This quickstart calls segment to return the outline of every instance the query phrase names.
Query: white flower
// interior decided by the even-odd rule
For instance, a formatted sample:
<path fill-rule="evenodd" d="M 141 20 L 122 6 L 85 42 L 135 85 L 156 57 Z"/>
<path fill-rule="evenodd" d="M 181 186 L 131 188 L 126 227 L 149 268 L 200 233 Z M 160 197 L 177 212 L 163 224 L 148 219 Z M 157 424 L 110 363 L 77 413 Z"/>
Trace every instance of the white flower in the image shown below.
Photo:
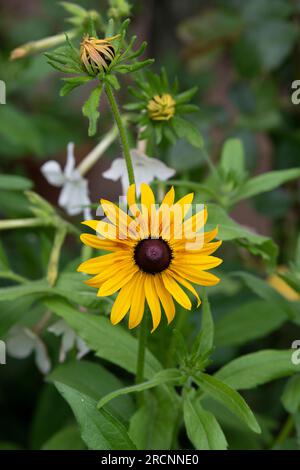
<path fill-rule="evenodd" d="M 141 183 L 146 183 L 150 184 L 156 178 L 162 181 L 167 180 L 175 174 L 175 170 L 169 167 L 164 163 L 157 159 L 149 157 L 142 152 L 136 149 L 131 149 L 131 156 L 133 165 L 137 191 L 139 196 L 140 187 Z M 103 173 L 103 177 L 115 181 L 121 178 L 123 193 L 125 195 L 129 185 L 125 159 L 121 158 L 117 158 L 112 163 L 111 167 Z"/>
<path fill-rule="evenodd" d="M 82 339 L 78 336 L 76 334 L 73 329 L 70 328 L 67 323 L 63 320 L 59 320 L 48 328 L 48 332 L 49 331 L 57 336 L 62 336 L 60 351 L 59 356 L 59 361 L 64 362 L 67 354 L 75 345 L 78 351 L 76 358 L 80 359 L 90 351 L 90 350 Z"/>
<path fill-rule="evenodd" d="M 35 357 L 35 362 L 37 367 L 43 374 L 47 374 L 51 368 L 51 364 L 45 344 L 43 342 L 35 332 L 26 327 L 19 325 L 15 325 L 10 331 L 6 342 L 8 354 L 13 357 L 18 359 L 22 359 L 27 357 L 34 353 Z"/>
<path fill-rule="evenodd" d="M 42 165 L 41 171 L 48 182 L 52 185 L 58 187 L 62 187 L 59 198 L 58 203 L 60 207 L 64 208 L 69 215 L 76 215 L 82 212 L 84 213 L 84 217 L 87 221 L 92 218 L 90 208 L 84 206 L 88 206 L 91 202 L 89 197 L 88 182 L 80 173 L 75 166 L 74 147 L 74 143 L 69 143 L 67 149 L 67 160 L 63 172 L 58 162 L 51 160 Z"/>

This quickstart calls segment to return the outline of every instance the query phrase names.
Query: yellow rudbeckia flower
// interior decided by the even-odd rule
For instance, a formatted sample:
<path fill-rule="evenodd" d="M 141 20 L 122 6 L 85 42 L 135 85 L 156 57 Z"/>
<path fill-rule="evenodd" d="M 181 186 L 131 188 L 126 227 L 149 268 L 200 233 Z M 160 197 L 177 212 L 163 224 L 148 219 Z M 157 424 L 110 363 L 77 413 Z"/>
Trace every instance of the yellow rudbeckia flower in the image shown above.
<path fill-rule="evenodd" d="M 142 321 L 146 300 L 151 312 L 154 331 L 161 322 L 161 305 L 170 324 L 176 313 L 173 299 L 186 309 L 190 310 L 192 306 L 191 301 L 182 286 L 196 296 L 199 306 L 201 301 L 191 282 L 203 286 L 213 286 L 219 282 L 219 278 L 206 271 L 219 265 L 223 260 L 210 255 L 221 245 L 221 241 L 211 241 L 217 236 L 217 229 L 204 233 L 203 229 L 207 219 L 207 208 L 184 220 L 193 203 L 193 194 L 188 194 L 175 203 L 174 187 L 166 194 L 160 206 L 156 208 L 154 195 L 150 187 L 143 183 L 141 187 L 141 203 L 137 204 L 135 194 L 135 185 L 130 186 L 127 193 L 127 201 L 130 215 L 121 210 L 114 203 L 101 199 L 101 205 L 109 222 L 93 220 L 82 223 L 95 230 L 98 236 L 89 234 L 82 234 L 81 239 L 84 244 L 97 249 L 105 250 L 111 253 L 87 260 L 79 266 L 78 270 L 95 276 L 85 282 L 89 285 L 98 288 L 98 296 L 108 296 L 119 292 L 111 310 L 111 323 L 118 324 L 129 311 L 129 329 L 138 326 Z"/>

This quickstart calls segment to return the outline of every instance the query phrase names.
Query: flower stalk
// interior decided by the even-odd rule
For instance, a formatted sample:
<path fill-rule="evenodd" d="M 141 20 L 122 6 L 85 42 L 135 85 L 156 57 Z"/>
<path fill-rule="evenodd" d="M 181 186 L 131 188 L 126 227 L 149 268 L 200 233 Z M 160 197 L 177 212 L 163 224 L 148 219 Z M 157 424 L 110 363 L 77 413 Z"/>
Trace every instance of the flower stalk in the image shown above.
<path fill-rule="evenodd" d="M 78 33 L 79 30 L 73 29 L 66 32 L 67 33 L 62 33 L 35 41 L 31 41 L 20 46 L 16 48 L 11 52 L 10 56 L 10 60 L 14 60 L 21 59 L 30 55 L 41 52 L 60 45 L 64 43 L 67 35 L 69 39 L 73 39 Z"/>
<path fill-rule="evenodd" d="M 124 156 L 126 162 L 129 184 L 135 184 L 134 171 L 129 147 L 127 134 L 119 111 L 117 103 L 110 85 L 107 82 L 105 86 L 107 96 L 115 119 L 117 125 L 119 130 L 120 139 L 122 144 Z M 140 326 L 139 335 L 138 352 L 137 361 L 136 378 L 135 380 L 137 384 L 142 382 L 144 379 L 144 374 L 145 354 L 146 348 L 147 326 L 147 315 L 145 311 L 142 323 Z M 144 399 L 141 395 L 140 400 Z"/>
<path fill-rule="evenodd" d="M 55 234 L 54 241 L 49 261 L 48 265 L 47 278 L 50 287 L 54 286 L 57 279 L 58 273 L 58 268 L 61 250 L 64 241 L 66 236 L 67 232 L 65 225 L 58 227 Z"/>
<path fill-rule="evenodd" d="M 130 152 L 129 144 L 128 139 L 122 118 L 120 112 L 110 84 L 106 82 L 105 87 L 107 97 L 110 104 L 113 115 L 117 125 L 125 159 L 126 163 L 129 181 L 129 184 L 135 184 L 134 172 Z"/>
<path fill-rule="evenodd" d="M 82 161 L 77 167 L 78 172 L 83 176 L 93 167 L 104 153 L 115 140 L 118 135 L 118 129 L 115 125 L 103 138 L 99 143 Z"/>
<path fill-rule="evenodd" d="M 21 228 L 36 227 L 46 225 L 48 225 L 47 219 L 43 218 L 26 218 L 24 219 L 15 219 L 1 220 L 0 223 L 0 231 L 2 230 L 15 229 Z"/>
<path fill-rule="evenodd" d="M 139 330 L 138 338 L 139 344 L 138 342 L 138 347 L 137 364 L 135 382 L 137 384 L 144 382 L 144 375 L 145 355 L 146 351 L 147 333 L 147 323 L 149 310 L 146 307 L 144 314 Z M 137 396 L 141 404 L 143 401 L 143 394 L 141 393 Z"/>

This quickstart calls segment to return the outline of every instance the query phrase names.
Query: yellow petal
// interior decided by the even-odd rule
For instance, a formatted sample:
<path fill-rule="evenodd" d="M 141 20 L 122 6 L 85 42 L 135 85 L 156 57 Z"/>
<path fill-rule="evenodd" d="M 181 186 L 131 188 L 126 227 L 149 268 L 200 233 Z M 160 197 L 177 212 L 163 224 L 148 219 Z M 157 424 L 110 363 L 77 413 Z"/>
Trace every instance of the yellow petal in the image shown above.
<path fill-rule="evenodd" d="M 218 233 L 218 227 L 217 227 L 213 230 L 214 231 L 201 233 L 192 238 L 188 239 L 187 239 L 183 237 L 182 240 L 178 239 L 173 241 L 175 249 L 185 249 L 192 252 L 197 250 L 201 251 L 209 242 L 215 238 Z"/>
<path fill-rule="evenodd" d="M 188 270 L 190 265 L 191 266 L 199 268 L 199 270 L 203 270 L 212 269 L 220 265 L 223 261 L 222 259 L 212 256 L 206 256 L 201 254 L 187 253 L 181 254 L 183 255 L 178 254 L 174 257 L 173 264 L 175 266 L 181 266 Z"/>
<path fill-rule="evenodd" d="M 170 207 L 174 204 L 175 194 L 174 188 L 173 185 L 169 191 L 168 191 L 164 197 L 163 202 L 162 200 L 161 206 L 165 205 Z"/>
<path fill-rule="evenodd" d="M 181 267 L 176 266 L 176 273 L 178 274 L 182 277 L 194 283 L 204 286 L 213 286 L 219 283 L 220 279 L 216 276 L 214 274 L 208 273 L 209 272 L 199 270 L 197 267 L 193 266 L 189 266 L 189 268 Z"/>
<path fill-rule="evenodd" d="M 192 204 L 194 197 L 194 193 L 189 193 L 183 197 L 174 204 L 174 208 L 180 208 L 180 211 L 182 215 L 182 221 L 190 209 L 191 204 Z"/>
<path fill-rule="evenodd" d="M 133 239 L 135 240 L 139 238 L 136 233 L 135 229 L 136 225 L 135 221 L 123 211 L 116 205 L 109 201 L 101 199 L 101 205 L 103 209 L 105 214 L 112 223 L 116 226 L 118 230 L 117 229 L 118 238 Z"/>
<path fill-rule="evenodd" d="M 108 266 L 100 272 L 95 276 L 89 279 L 84 281 L 86 284 L 92 287 L 98 287 L 98 288 L 106 281 L 112 277 L 113 277 L 117 269 L 118 272 L 128 268 L 128 262 L 126 259 L 125 261 L 121 261 Z"/>
<path fill-rule="evenodd" d="M 144 219 L 148 221 L 148 228 L 151 235 L 151 224 L 152 214 L 154 214 L 156 210 L 155 209 L 155 198 L 152 190 L 148 184 L 142 182 L 141 187 L 141 204 L 142 214 L 144 218 Z"/>
<path fill-rule="evenodd" d="M 116 271 L 113 277 L 104 282 L 96 295 L 101 297 L 112 295 L 130 281 L 134 274 L 138 271 L 138 266 L 132 265 L 129 269 L 124 269 L 121 271 Z"/>
<path fill-rule="evenodd" d="M 187 246 L 185 247 L 180 247 L 178 250 L 175 245 L 174 251 L 179 254 L 182 255 L 180 254 L 186 253 L 191 255 L 196 254 L 194 255 L 200 254 L 208 256 L 215 252 L 222 244 L 222 240 L 218 240 L 220 241 L 209 243 L 203 246 L 203 247 L 197 250 L 197 246 L 196 243 L 194 248 L 192 243 L 187 242 Z"/>
<path fill-rule="evenodd" d="M 148 304 L 151 312 L 153 324 L 153 329 L 152 327 L 151 333 L 156 329 L 160 322 L 161 318 L 161 309 L 159 300 L 158 295 L 155 288 L 154 282 L 153 275 L 146 275 L 145 280 L 145 293 L 147 301 Z"/>
<path fill-rule="evenodd" d="M 175 316 L 175 306 L 171 294 L 168 292 L 163 283 L 162 278 L 160 274 L 154 276 L 154 280 L 156 289 L 158 295 L 164 310 L 169 324 L 171 323 Z"/>
<path fill-rule="evenodd" d="M 164 284 L 166 288 L 169 292 L 175 299 L 176 301 L 186 309 L 190 310 L 192 306 L 191 302 L 187 295 L 171 275 L 166 272 L 162 272 L 162 277 Z"/>
<path fill-rule="evenodd" d="M 134 289 L 135 283 L 135 277 L 133 277 L 131 281 L 129 281 L 126 285 L 121 288 L 113 305 L 111 312 L 110 319 L 112 324 L 114 325 L 120 322 L 124 317 L 127 313 L 130 307 L 132 299 L 132 294 Z"/>
<path fill-rule="evenodd" d="M 176 271 L 172 270 L 172 275 L 175 279 L 177 281 L 182 285 L 188 289 L 191 293 L 193 293 L 197 300 L 197 307 L 199 307 L 201 303 L 201 301 L 197 292 L 193 286 L 187 281 L 176 273 Z"/>
<path fill-rule="evenodd" d="M 142 206 L 143 206 L 148 209 L 148 213 L 151 213 L 151 209 L 154 204 L 155 206 L 155 198 L 153 192 L 151 188 L 148 184 L 144 183 L 142 183 L 141 186 L 141 200 Z"/>
<path fill-rule="evenodd" d="M 140 324 L 142 320 L 144 312 L 145 295 L 144 282 L 145 277 L 142 273 L 138 273 L 131 281 L 134 287 L 133 297 L 130 310 L 129 321 L 129 325 L 128 325 L 130 329 L 134 328 Z"/>
<path fill-rule="evenodd" d="M 205 208 L 185 221 L 181 226 L 177 227 L 176 232 L 175 230 L 174 238 L 181 236 L 182 238 L 186 238 L 189 239 L 195 237 L 197 233 L 198 232 L 203 228 L 207 221 L 207 219 L 208 213 L 206 208 Z"/>
<path fill-rule="evenodd" d="M 215 238 L 218 234 L 218 225 L 215 229 L 209 232 L 204 233 L 204 243 L 208 243 Z"/>
<path fill-rule="evenodd" d="M 80 235 L 80 240 L 81 238 L 82 243 L 93 248 L 101 250 L 110 251 L 118 251 L 122 249 L 122 245 L 117 242 L 107 240 L 99 238 L 95 235 L 85 233 Z"/>
<path fill-rule="evenodd" d="M 105 239 L 116 240 L 118 240 L 118 229 L 113 225 L 109 223 L 97 220 L 91 220 L 89 221 L 85 221 L 81 223 L 85 225 L 86 225 L 94 230 Z M 128 240 L 123 240 L 123 239 L 119 241 L 121 241 L 125 243 L 127 242 L 128 244 Z"/>
<path fill-rule="evenodd" d="M 137 204 L 136 203 L 136 186 L 137 185 L 133 184 L 131 185 L 130 185 L 127 191 L 127 202 L 129 210 L 134 217 L 138 217 L 140 214 L 140 210 Z"/>
<path fill-rule="evenodd" d="M 169 208 L 166 206 L 162 207 L 162 215 L 163 213 L 161 228 L 161 237 L 167 239 L 174 238 L 174 234 L 177 230 L 177 228 L 181 225 L 182 221 L 186 215 L 190 208 L 194 197 L 194 193 L 190 193 L 182 198 L 174 204 Z"/>
<path fill-rule="evenodd" d="M 96 274 L 107 267 L 112 266 L 110 265 L 114 264 L 116 268 L 116 263 L 119 261 L 126 261 L 126 259 L 129 264 L 131 262 L 131 258 L 128 252 L 120 251 L 119 252 L 113 253 L 92 258 L 80 264 L 76 271 L 80 272 L 84 272 L 88 274 Z"/>

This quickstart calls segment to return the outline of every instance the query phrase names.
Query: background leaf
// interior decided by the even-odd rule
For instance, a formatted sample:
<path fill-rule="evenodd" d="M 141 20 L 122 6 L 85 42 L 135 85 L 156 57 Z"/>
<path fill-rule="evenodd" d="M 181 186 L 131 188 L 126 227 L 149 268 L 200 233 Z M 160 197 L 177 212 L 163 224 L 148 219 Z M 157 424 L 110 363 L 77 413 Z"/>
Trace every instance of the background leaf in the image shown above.
<path fill-rule="evenodd" d="M 250 389 L 279 378 L 291 375 L 300 371 L 300 365 L 294 365 L 291 359 L 292 351 L 266 350 L 248 354 L 235 359 L 220 369 L 216 374 L 217 377 L 234 389 Z"/>
<path fill-rule="evenodd" d="M 81 393 L 77 390 L 71 387 L 65 385 L 59 382 L 54 383 L 60 393 L 69 404 L 72 409 L 81 430 L 81 436 L 83 440 L 87 445 L 89 449 L 96 450 L 132 450 L 136 448 L 130 439 L 124 426 L 112 415 L 108 411 L 102 410 L 97 410 L 95 400 L 89 396 Z"/>
<path fill-rule="evenodd" d="M 189 439 L 194 445 L 195 449 L 202 450 L 227 450 L 227 441 L 219 424 L 213 414 L 202 407 L 199 399 L 195 399 L 192 393 L 188 392 L 184 394 L 183 407 L 185 425 Z"/>

